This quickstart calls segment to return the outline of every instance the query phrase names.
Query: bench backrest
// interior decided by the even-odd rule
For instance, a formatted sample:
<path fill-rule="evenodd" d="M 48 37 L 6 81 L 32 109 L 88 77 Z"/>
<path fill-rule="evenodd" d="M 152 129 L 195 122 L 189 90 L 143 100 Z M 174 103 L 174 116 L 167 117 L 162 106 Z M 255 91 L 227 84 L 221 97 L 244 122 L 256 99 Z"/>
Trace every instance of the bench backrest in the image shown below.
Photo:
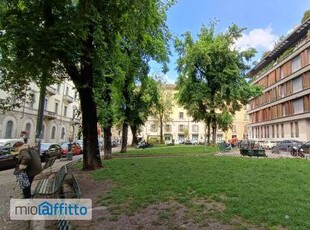
<path fill-rule="evenodd" d="M 75 194 L 75 198 L 81 198 L 81 191 L 77 181 L 73 174 L 72 175 L 72 186 L 75 193 L 74 196 Z"/>
<path fill-rule="evenodd" d="M 57 156 L 49 158 L 43 167 L 42 170 L 46 169 L 50 167 L 52 167 L 55 162 L 57 158 Z"/>
<path fill-rule="evenodd" d="M 58 191 L 61 187 L 67 173 L 67 166 L 65 165 L 60 168 L 60 169 L 56 174 L 54 182 L 53 191 Z"/>

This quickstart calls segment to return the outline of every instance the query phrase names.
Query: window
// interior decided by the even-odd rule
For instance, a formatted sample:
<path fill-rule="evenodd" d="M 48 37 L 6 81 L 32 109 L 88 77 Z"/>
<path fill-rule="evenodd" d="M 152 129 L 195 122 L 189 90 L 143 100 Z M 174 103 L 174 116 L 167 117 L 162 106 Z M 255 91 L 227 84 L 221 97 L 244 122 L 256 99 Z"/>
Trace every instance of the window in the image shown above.
<path fill-rule="evenodd" d="M 165 127 L 165 132 L 171 132 L 171 125 L 170 124 L 166 124 Z"/>
<path fill-rule="evenodd" d="M 184 113 L 183 112 L 179 112 L 179 119 L 184 119 Z"/>
<path fill-rule="evenodd" d="M 46 97 L 44 100 L 44 110 L 46 110 L 48 105 L 48 99 Z"/>
<path fill-rule="evenodd" d="M 54 126 L 53 125 L 51 135 L 51 139 L 55 139 L 56 131 L 56 127 Z"/>
<path fill-rule="evenodd" d="M 74 100 L 78 99 L 77 98 L 77 94 L 79 93 L 75 92 L 74 96 Z"/>
<path fill-rule="evenodd" d="M 277 123 L 276 128 L 276 130 L 277 134 L 276 135 L 278 139 L 279 137 L 279 125 Z"/>
<path fill-rule="evenodd" d="M 179 125 L 178 130 L 179 128 L 179 132 L 184 132 L 185 130 L 185 125 Z"/>
<path fill-rule="evenodd" d="M 61 131 L 61 139 L 64 139 L 65 137 L 65 128 L 63 127 Z"/>
<path fill-rule="evenodd" d="M 30 93 L 29 98 L 29 107 L 32 108 L 34 107 L 34 104 L 36 100 L 35 95 L 34 93 Z"/>
<path fill-rule="evenodd" d="M 42 126 L 41 134 L 40 138 L 43 139 L 44 139 L 45 130 L 45 126 L 43 124 Z"/>
<path fill-rule="evenodd" d="M 13 126 L 13 121 L 8 121 L 6 125 L 5 139 L 6 138 L 12 138 Z"/>
<path fill-rule="evenodd" d="M 295 137 L 299 137 L 299 127 L 298 122 L 295 122 Z"/>
<path fill-rule="evenodd" d="M 293 138 L 294 136 L 294 123 L 292 122 L 290 123 L 290 127 L 291 131 L 290 129 L 291 133 L 291 137 Z"/>
<path fill-rule="evenodd" d="M 300 56 L 295 57 L 292 61 L 292 72 L 294 72 L 300 69 L 301 67 L 301 60 Z"/>
<path fill-rule="evenodd" d="M 198 132 L 199 130 L 199 126 L 197 125 L 192 125 L 192 132 Z"/>
<path fill-rule="evenodd" d="M 232 131 L 235 132 L 236 132 L 236 125 L 232 125 Z"/>
<path fill-rule="evenodd" d="M 303 88 L 302 81 L 302 77 L 298 77 L 297 79 L 296 77 L 293 81 L 293 93 L 301 91 Z"/>
<path fill-rule="evenodd" d="M 57 93 L 60 93 L 61 85 L 59 83 L 57 86 Z"/>
<path fill-rule="evenodd" d="M 66 95 L 69 95 L 69 87 L 66 87 Z"/>
<path fill-rule="evenodd" d="M 294 113 L 295 114 L 303 113 L 304 112 L 303 103 L 303 99 L 301 98 L 293 101 Z"/>
<path fill-rule="evenodd" d="M 26 125 L 26 130 L 28 138 L 30 137 L 31 129 L 31 125 L 32 124 L 28 123 Z"/>
<path fill-rule="evenodd" d="M 151 124 L 150 131 L 153 132 L 157 132 L 158 130 L 158 125 L 156 124 Z"/>
<path fill-rule="evenodd" d="M 281 124 L 281 137 L 284 138 L 284 124 Z"/>
<path fill-rule="evenodd" d="M 58 107 L 59 105 L 56 101 L 55 106 L 55 112 L 57 115 L 58 111 Z"/>
<path fill-rule="evenodd" d="M 67 106 L 64 106 L 64 116 L 67 116 Z"/>

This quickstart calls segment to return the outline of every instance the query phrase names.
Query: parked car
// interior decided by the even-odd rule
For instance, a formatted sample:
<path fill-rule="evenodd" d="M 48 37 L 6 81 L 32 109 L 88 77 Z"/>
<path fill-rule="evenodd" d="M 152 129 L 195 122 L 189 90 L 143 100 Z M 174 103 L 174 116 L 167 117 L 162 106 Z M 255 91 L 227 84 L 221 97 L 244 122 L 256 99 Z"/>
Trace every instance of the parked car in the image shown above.
<path fill-rule="evenodd" d="M 62 154 L 61 150 L 61 146 L 59 144 L 51 143 L 41 143 L 40 153 L 41 161 L 46 161 L 51 157 L 57 156 L 57 158 L 61 158 Z"/>
<path fill-rule="evenodd" d="M 83 152 L 83 141 L 84 140 L 80 139 L 76 141 L 80 146 Z"/>
<path fill-rule="evenodd" d="M 185 145 L 191 145 L 194 144 L 190 141 L 192 140 L 186 139 L 184 142 Z"/>
<path fill-rule="evenodd" d="M 11 147 L 18 142 L 20 142 L 24 143 L 23 139 L 0 139 L 0 146 Z"/>
<path fill-rule="evenodd" d="M 137 148 L 142 148 L 142 149 L 146 148 L 153 147 L 153 145 L 147 142 L 143 141 L 139 142 L 139 144 L 137 146 Z"/>
<path fill-rule="evenodd" d="M 259 141 L 259 143 L 262 148 L 270 150 L 271 149 L 277 145 L 277 142 L 275 141 Z"/>
<path fill-rule="evenodd" d="M 18 161 L 18 157 L 15 155 L 9 154 L 11 153 L 0 152 L 0 170 L 4 170 L 14 168 L 16 165 Z"/>
<path fill-rule="evenodd" d="M 72 147 L 71 145 L 71 150 L 73 154 L 73 155 L 77 155 L 82 154 L 82 149 L 80 145 L 78 144 L 80 143 L 74 142 L 71 143 Z M 62 152 L 62 156 L 65 156 L 67 154 L 70 142 L 69 144 L 69 142 L 65 142 L 61 144 Z"/>
<path fill-rule="evenodd" d="M 310 141 L 308 142 L 307 142 L 300 146 L 302 147 L 299 147 L 303 150 L 304 154 L 310 154 Z"/>
<path fill-rule="evenodd" d="M 272 147 L 272 152 L 274 153 L 287 152 L 291 152 L 291 151 L 293 147 L 300 148 L 303 144 L 303 143 L 297 140 L 296 140 L 290 139 L 292 140 L 284 140 L 280 142 L 273 148 Z"/>

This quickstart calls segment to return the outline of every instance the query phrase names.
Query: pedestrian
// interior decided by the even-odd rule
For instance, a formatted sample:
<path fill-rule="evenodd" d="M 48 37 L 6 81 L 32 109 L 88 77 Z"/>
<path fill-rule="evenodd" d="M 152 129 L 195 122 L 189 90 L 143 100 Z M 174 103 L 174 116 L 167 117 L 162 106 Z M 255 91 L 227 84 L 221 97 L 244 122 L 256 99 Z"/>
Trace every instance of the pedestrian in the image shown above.
<path fill-rule="evenodd" d="M 23 195 L 25 199 L 33 197 L 31 195 L 31 185 L 33 181 L 34 177 L 42 171 L 42 167 L 40 157 L 38 152 L 35 148 L 31 148 L 27 145 L 25 144 L 19 147 L 18 148 L 19 156 L 17 169 L 20 171 L 24 171 L 28 177 L 29 179 L 30 185 L 22 189 L 23 191 Z"/>

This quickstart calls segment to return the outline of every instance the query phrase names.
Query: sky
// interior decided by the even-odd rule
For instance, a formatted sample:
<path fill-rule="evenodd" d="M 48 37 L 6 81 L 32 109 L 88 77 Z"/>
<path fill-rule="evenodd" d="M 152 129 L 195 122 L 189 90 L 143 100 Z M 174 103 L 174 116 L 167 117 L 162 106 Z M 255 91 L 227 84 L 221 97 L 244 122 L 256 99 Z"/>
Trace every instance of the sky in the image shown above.
<path fill-rule="evenodd" d="M 299 25 L 305 11 L 310 9 L 310 0 L 177 0 L 176 4 L 171 7 L 167 13 L 167 24 L 171 32 L 175 36 L 179 36 L 185 32 L 189 31 L 195 38 L 200 30 L 202 25 L 208 25 L 211 20 L 218 20 L 216 30 L 223 33 L 233 22 L 240 27 L 247 28 L 244 32 L 242 38 L 237 41 L 236 45 L 241 49 L 249 47 L 255 48 L 258 52 L 256 56 L 253 60 L 259 60 L 263 52 L 271 49 L 280 36 L 289 34 L 295 27 Z M 174 83 L 179 75 L 175 69 L 178 56 L 171 46 L 171 54 L 170 58 L 169 71 L 164 77 L 167 83 Z M 162 75 L 160 66 L 152 63 L 150 75 Z"/>

